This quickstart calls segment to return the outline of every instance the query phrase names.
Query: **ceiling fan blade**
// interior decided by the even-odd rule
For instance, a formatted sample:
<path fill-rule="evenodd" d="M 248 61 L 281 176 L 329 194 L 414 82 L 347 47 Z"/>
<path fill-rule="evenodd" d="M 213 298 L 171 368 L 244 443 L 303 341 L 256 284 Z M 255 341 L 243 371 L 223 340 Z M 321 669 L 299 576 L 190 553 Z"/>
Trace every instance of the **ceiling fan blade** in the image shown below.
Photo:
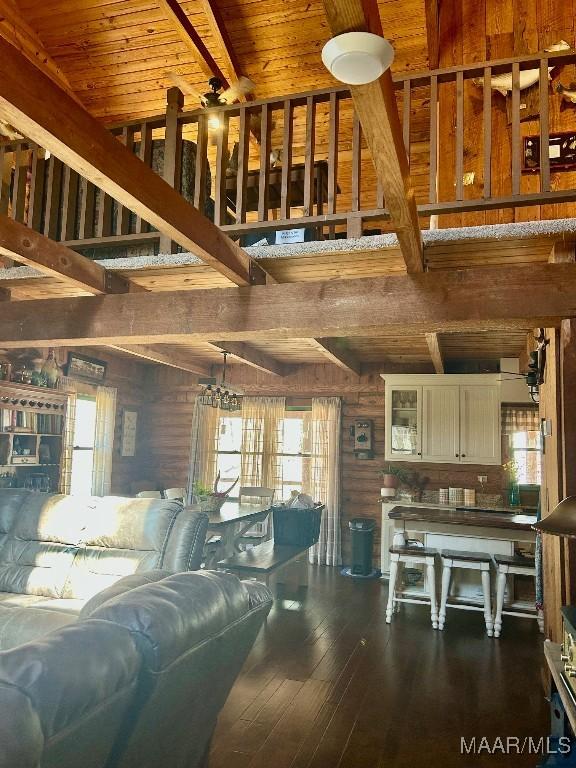
<path fill-rule="evenodd" d="M 255 83 L 250 78 L 242 76 L 227 89 L 220 94 L 220 101 L 230 105 L 241 98 L 240 97 L 253 93 L 255 89 Z"/>
<path fill-rule="evenodd" d="M 204 98 L 202 94 L 191 86 L 183 76 L 176 72 L 172 71 L 167 73 L 168 80 L 169 78 L 173 84 L 181 90 L 183 94 L 195 99 L 200 104 L 204 104 Z"/>

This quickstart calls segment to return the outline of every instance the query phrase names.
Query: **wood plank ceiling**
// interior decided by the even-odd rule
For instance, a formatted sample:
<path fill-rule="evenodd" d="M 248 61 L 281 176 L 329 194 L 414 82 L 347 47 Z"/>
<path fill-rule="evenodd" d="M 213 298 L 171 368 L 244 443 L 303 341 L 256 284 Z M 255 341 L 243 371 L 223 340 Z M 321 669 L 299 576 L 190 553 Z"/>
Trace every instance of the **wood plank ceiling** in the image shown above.
<path fill-rule="evenodd" d="M 206 72 L 186 45 L 160 2 L 147 0 L 15 0 L 19 11 L 91 115 L 109 124 L 163 113 L 172 71 L 182 76 L 199 92 L 206 90 Z M 257 99 L 331 86 L 334 82 L 320 62 L 320 49 L 330 34 L 321 0 L 217 0 L 217 8 L 234 55 L 234 73 L 207 11 L 209 0 L 184 0 L 179 4 L 222 71 L 232 80 L 239 71 L 254 80 Z M 397 248 L 378 252 L 320 255 L 262 260 L 262 265 L 278 282 L 287 282 L 400 273 L 405 268 Z M 430 35 L 430 13 L 426 13 L 427 0 L 378 0 L 383 30 L 395 47 L 394 73 L 429 68 L 427 26 Z M 526 348 L 526 331 L 439 335 L 439 349 L 445 361 L 464 359 L 496 360 L 502 356 L 519 356 Z M 366 364 L 433 365 L 425 334 L 410 336 L 353 339 L 346 342 L 349 354 Z M 120 274 L 148 291 L 219 287 L 230 283 L 206 266 L 125 271 Z M 327 362 L 314 340 L 259 341 L 251 345 L 256 350 L 289 365 Z M 547 262 L 551 244 L 546 240 L 537 246 L 487 244 L 482 257 L 486 264 Z M 83 295 L 81 291 L 55 278 L 34 279 L 10 280 L 12 299 L 26 299 Z M 425 265 L 428 270 L 477 266 L 478 246 L 469 249 L 432 246 L 425 253 Z M 221 359 L 220 353 L 208 344 L 197 343 L 178 346 L 163 345 L 167 354 L 185 349 L 187 355 L 210 367 Z M 417 140 L 419 101 L 414 98 L 412 132 Z M 418 158 L 412 155 L 413 181 L 419 186 Z M 295 131 L 295 156 L 298 156 L 299 133 Z M 187 98 L 187 108 L 196 108 L 194 99 Z M 419 117 L 428 120 L 425 107 Z M 427 146 L 421 146 L 422 155 L 427 155 Z M 321 143 L 323 134 L 321 129 L 316 135 Z"/>

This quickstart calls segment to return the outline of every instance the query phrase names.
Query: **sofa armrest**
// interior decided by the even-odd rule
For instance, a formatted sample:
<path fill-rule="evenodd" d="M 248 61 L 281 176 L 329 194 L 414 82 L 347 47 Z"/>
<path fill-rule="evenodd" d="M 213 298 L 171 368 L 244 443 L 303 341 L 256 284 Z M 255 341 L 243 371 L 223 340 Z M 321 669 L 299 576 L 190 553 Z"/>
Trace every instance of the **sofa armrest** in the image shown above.
<path fill-rule="evenodd" d="M 208 526 L 208 517 L 205 513 L 194 511 L 185 507 L 176 518 L 168 539 L 161 568 L 175 573 L 200 569 L 202 561 L 203 552 Z"/>

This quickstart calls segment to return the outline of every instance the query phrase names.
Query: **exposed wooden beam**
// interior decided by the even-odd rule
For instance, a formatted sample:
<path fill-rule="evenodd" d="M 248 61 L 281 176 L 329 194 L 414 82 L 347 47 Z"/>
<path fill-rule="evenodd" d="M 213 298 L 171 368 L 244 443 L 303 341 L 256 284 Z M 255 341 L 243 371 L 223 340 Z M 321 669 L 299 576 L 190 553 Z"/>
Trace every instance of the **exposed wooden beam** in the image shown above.
<path fill-rule="evenodd" d="M 5 215 L 0 215 L 0 255 L 30 266 L 47 275 L 63 280 L 70 285 L 93 294 L 120 293 L 128 291 L 129 287 L 128 281 L 91 260 L 57 242 L 50 239 Z"/>
<path fill-rule="evenodd" d="M 159 364 L 182 370 L 202 376 L 211 376 L 210 367 L 197 363 L 192 360 L 187 360 L 185 356 L 178 352 L 172 351 L 166 351 L 160 346 L 110 344 L 110 348 Z"/>
<path fill-rule="evenodd" d="M 366 85 L 350 87 L 352 97 L 386 202 L 392 225 L 397 234 L 400 247 L 408 272 L 423 272 L 423 247 L 414 192 L 409 170 L 409 165 L 402 133 L 390 69 L 377 81 Z M 368 31 L 382 36 L 377 0 L 323 0 L 329 27 L 333 36 L 352 31 Z"/>
<path fill-rule="evenodd" d="M 439 342 L 439 335 L 436 333 L 426 333 L 425 335 L 430 354 L 436 374 L 444 374 L 444 365 Z"/>
<path fill-rule="evenodd" d="M 130 151 L 86 111 L 79 107 L 69 96 L 8 43 L 0 39 L 0 118 L 8 121 L 25 135 L 39 144 L 135 213 L 238 285 L 247 285 L 267 279 L 264 271 L 252 262 L 248 255 Z"/>
<path fill-rule="evenodd" d="M 342 369 L 359 376 L 361 375 L 361 364 L 354 355 L 347 347 L 345 339 L 331 338 L 314 338 L 309 340 L 320 353 L 334 364 Z"/>
<path fill-rule="evenodd" d="M 18 50 L 31 62 L 68 93 L 77 103 L 82 104 L 74 92 L 66 76 L 58 65 L 48 53 L 38 35 L 22 17 L 21 13 L 14 0 L 0 0 L 0 36 Z"/>
<path fill-rule="evenodd" d="M 557 241 L 553 246 L 549 258 L 549 263 L 573 263 L 576 259 L 576 242 L 572 241 Z"/>
<path fill-rule="evenodd" d="M 11 293 L 10 289 L 0 287 L 0 301 L 7 301 L 11 300 Z"/>
<path fill-rule="evenodd" d="M 224 341 L 218 342 L 209 342 L 211 347 L 219 351 L 227 351 L 230 357 L 263 372 L 283 377 L 288 373 L 289 367 L 267 354 L 260 352 L 244 342 Z"/>
<path fill-rule="evenodd" d="M 425 8 L 429 69 L 434 70 L 439 67 L 440 44 L 439 35 L 439 12 L 440 0 L 425 0 Z"/>
<path fill-rule="evenodd" d="M 0 327 L 0 346 L 78 346 L 84 344 L 126 344 L 185 343 L 196 340 L 246 341 L 276 338 L 314 338 L 389 335 L 536 327 L 557 327 L 561 318 L 576 317 L 576 264 L 532 264 L 523 266 L 438 271 L 419 274 L 258 286 L 247 289 L 227 288 L 206 290 L 115 295 L 7 303 L 3 309 Z"/>
<path fill-rule="evenodd" d="M 208 79 L 214 76 L 219 78 L 222 82 L 224 87 L 228 87 L 229 84 L 225 76 L 215 61 L 177 0 L 158 0 L 159 5 L 175 29 L 183 43 L 192 54 L 204 74 Z"/>

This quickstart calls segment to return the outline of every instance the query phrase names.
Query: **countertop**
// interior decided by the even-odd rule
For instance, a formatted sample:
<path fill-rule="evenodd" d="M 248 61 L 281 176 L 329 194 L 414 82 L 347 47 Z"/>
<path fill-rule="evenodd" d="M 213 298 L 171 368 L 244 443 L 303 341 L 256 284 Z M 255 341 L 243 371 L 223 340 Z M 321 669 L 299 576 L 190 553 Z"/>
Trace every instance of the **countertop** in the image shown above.
<path fill-rule="evenodd" d="M 485 527 L 501 528 L 519 530 L 531 530 L 532 525 L 537 521 L 537 516 L 508 511 L 459 510 L 451 508 L 430 505 L 415 507 L 401 503 L 396 505 L 388 514 L 389 519 L 395 519 Z"/>
<path fill-rule="evenodd" d="M 437 504 L 426 502 L 414 502 L 403 499 L 385 498 L 380 497 L 380 501 L 385 504 L 410 508 L 419 509 L 455 510 L 464 508 L 468 509 L 485 510 L 490 510 L 490 513 L 495 512 L 499 512 L 513 514 L 522 514 L 535 515 L 536 511 L 536 507 L 524 506 L 516 507 L 494 506 L 486 504 L 467 505 L 463 503 L 459 504 Z"/>

